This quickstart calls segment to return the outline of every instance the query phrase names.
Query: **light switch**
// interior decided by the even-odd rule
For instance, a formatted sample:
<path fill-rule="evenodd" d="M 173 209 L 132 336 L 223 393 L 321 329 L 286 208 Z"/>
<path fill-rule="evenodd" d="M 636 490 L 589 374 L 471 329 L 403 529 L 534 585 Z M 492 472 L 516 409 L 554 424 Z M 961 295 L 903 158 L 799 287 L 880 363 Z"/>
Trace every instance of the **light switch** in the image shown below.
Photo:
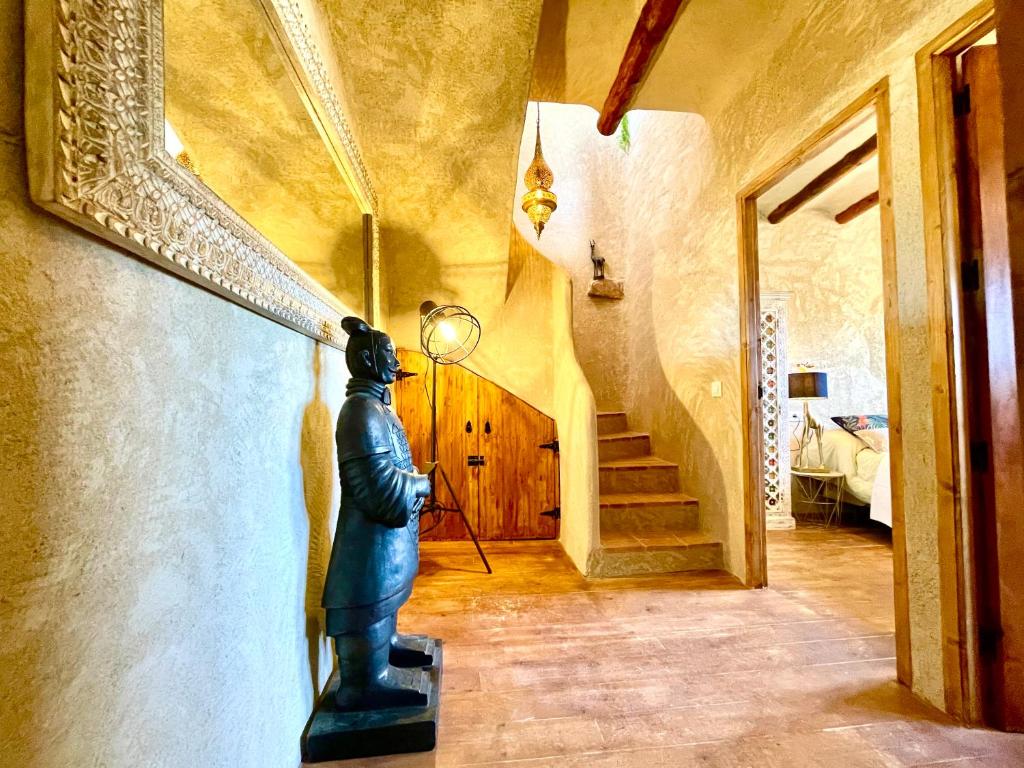
<path fill-rule="evenodd" d="M 711 382 L 711 394 L 713 398 L 722 398 L 722 382 L 719 380 L 715 380 Z"/>

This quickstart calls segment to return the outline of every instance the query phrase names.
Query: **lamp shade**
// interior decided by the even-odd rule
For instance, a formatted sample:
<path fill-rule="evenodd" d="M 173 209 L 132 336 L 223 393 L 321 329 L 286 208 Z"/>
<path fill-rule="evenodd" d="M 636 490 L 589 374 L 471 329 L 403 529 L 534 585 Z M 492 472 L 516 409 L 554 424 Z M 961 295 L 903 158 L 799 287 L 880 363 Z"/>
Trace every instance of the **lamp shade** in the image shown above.
<path fill-rule="evenodd" d="M 788 394 L 790 399 L 804 400 L 823 399 L 828 398 L 827 374 L 823 372 L 800 372 L 788 374 Z"/>
<path fill-rule="evenodd" d="M 480 321 L 464 307 L 456 305 L 443 305 L 439 306 L 432 301 L 424 301 L 420 308 L 421 318 L 421 350 L 433 361 L 442 365 L 448 365 L 460 362 L 470 355 L 479 343 L 481 332 Z"/>

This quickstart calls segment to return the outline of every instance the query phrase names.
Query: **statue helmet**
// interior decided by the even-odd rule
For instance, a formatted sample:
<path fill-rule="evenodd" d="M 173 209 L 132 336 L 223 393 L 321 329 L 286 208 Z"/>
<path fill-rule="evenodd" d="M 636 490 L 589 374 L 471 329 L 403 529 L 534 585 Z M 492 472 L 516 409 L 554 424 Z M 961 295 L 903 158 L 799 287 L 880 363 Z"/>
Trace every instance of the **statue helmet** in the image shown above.
<path fill-rule="evenodd" d="M 378 381 L 382 380 L 382 373 L 378 368 L 377 350 L 383 345 L 384 340 L 389 338 L 385 332 L 373 328 L 360 318 L 349 316 L 342 320 L 342 327 L 349 336 L 349 341 L 346 347 L 346 363 L 351 374 L 356 377 L 369 378 Z M 362 351 L 369 351 L 369 367 L 362 355 Z"/>

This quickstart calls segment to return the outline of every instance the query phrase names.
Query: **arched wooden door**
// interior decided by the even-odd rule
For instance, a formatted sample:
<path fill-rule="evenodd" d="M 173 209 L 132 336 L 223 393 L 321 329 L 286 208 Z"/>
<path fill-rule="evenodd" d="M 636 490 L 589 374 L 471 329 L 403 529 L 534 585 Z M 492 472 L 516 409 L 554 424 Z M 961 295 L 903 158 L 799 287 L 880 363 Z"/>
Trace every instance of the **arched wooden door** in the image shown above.
<path fill-rule="evenodd" d="M 460 366 L 438 366 L 438 457 L 468 518 L 481 540 L 552 539 L 558 536 L 558 470 L 556 449 L 556 434 L 554 421 L 502 388 Z M 418 374 L 393 385 L 395 408 L 408 433 L 414 462 L 422 468 L 430 458 L 430 361 L 420 353 L 400 349 L 399 354 L 404 370 Z M 452 540 L 470 538 L 458 514 L 446 514 L 439 523 L 426 516 L 423 521 L 424 539 Z M 452 499 L 438 476 L 438 498 L 447 505 Z"/>

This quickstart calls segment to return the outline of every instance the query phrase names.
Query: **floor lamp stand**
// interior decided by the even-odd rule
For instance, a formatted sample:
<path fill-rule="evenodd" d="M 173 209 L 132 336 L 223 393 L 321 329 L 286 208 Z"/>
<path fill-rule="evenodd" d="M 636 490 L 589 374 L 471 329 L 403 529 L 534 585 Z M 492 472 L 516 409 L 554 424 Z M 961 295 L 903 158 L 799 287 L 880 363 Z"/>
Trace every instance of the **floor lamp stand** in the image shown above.
<path fill-rule="evenodd" d="M 477 536 L 466 515 L 459 501 L 456 493 L 443 467 L 438 460 L 437 435 L 437 362 L 432 360 L 432 390 L 430 402 L 431 406 L 431 468 L 427 474 L 431 479 L 431 490 L 430 495 L 425 501 L 420 514 L 432 514 L 439 517 L 446 513 L 457 512 L 461 518 L 485 567 L 488 574 L 492 575 L 493 571 L 479 543 Z M 438 500 L 436 490 L 438 473 L 446 486 L 451 497 L 453 506 L 445 505 Z"/>

